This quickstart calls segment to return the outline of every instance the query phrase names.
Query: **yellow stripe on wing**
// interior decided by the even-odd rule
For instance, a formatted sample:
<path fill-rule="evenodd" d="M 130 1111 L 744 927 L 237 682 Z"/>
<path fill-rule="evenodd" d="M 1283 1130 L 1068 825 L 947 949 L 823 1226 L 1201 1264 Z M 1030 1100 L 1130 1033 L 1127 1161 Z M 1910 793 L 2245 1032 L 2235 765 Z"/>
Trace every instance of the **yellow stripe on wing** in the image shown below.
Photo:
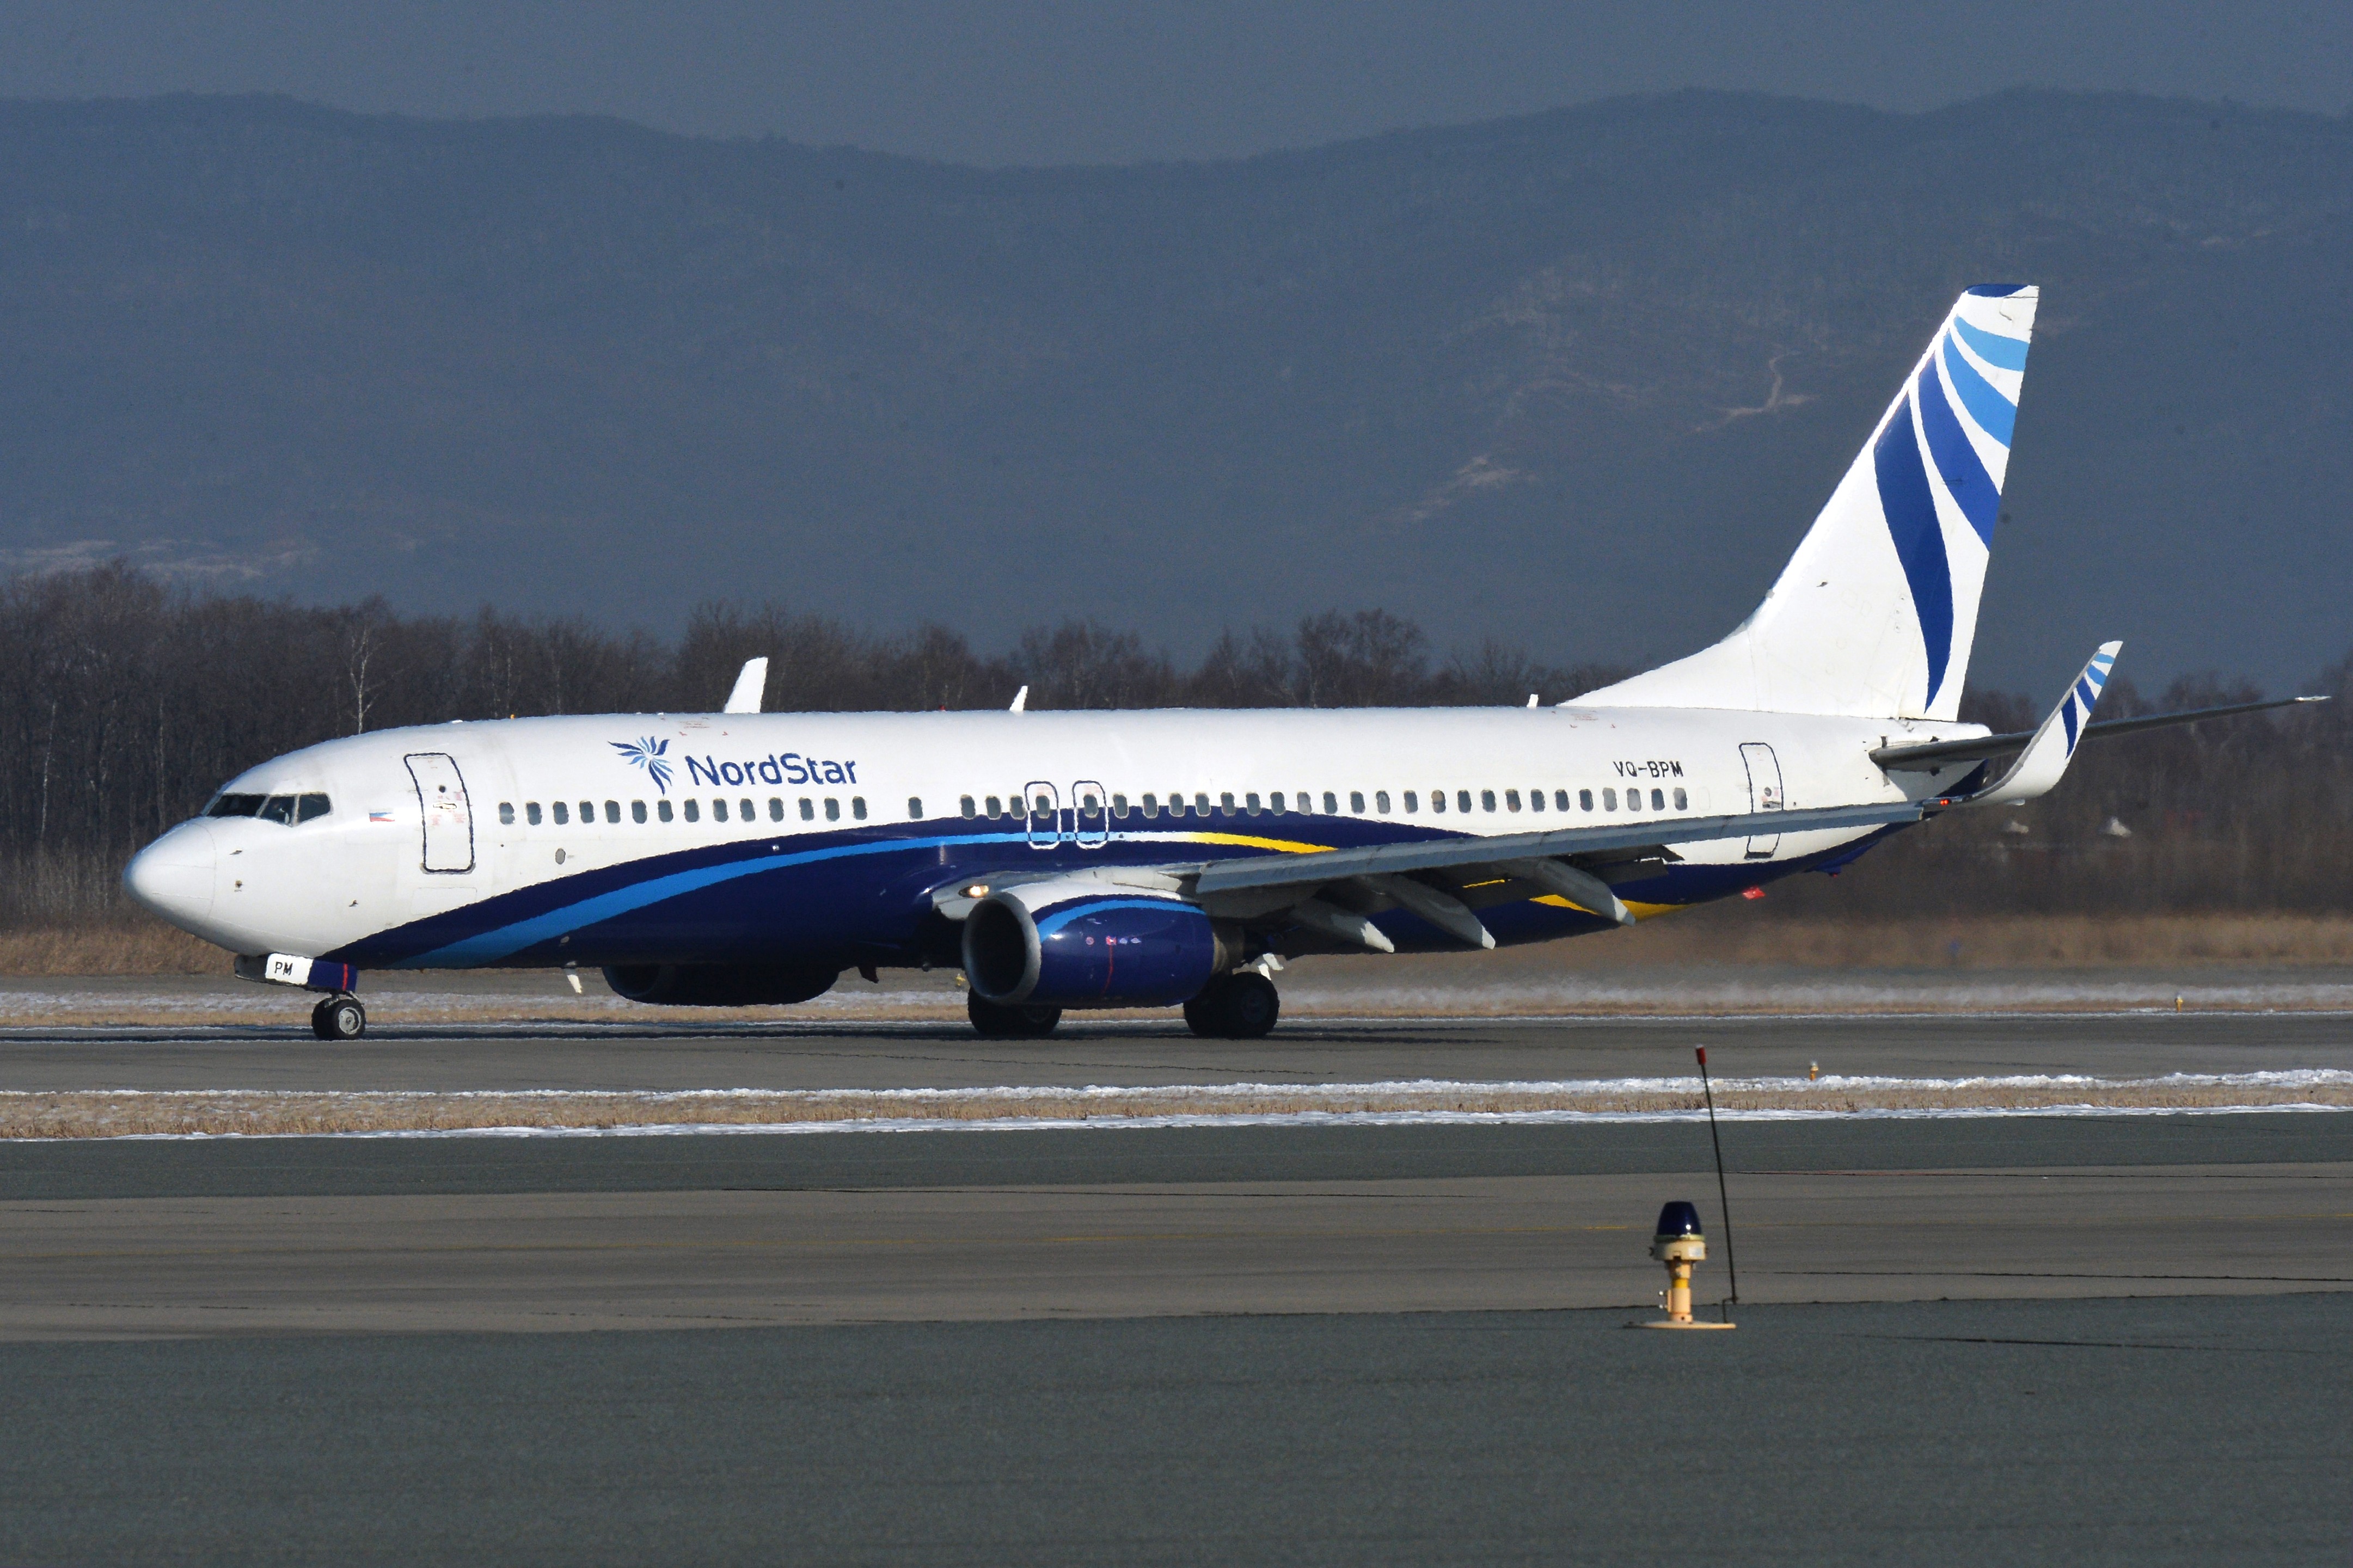
<path fill-rule="evenodd" d="M 1626 901 L 1627 910 L 1639 921 L 1671 912 L 1677 912 L 1687 906 Z M 1535 899 L 1531 901 L 1590 914 L 1599 913 L 1559 895 L 1545 895 Z"/>

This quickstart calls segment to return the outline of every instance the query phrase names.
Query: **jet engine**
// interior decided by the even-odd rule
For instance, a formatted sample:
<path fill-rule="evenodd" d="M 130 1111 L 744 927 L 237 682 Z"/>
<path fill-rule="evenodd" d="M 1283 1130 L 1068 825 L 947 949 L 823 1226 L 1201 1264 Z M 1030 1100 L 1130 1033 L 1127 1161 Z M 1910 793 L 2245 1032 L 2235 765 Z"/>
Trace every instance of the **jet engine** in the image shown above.
<path fill-rule="evenodd" d="M 787 963 L 741 963 L 733 964 L 644 964 L 605 967 L 601 973 L 614 993 L 632 1001 L 661 1005 L 712 1006 L 779 1005 L 805 1002 L 829 990 L 839 975 L 835 969 Z"/>
<path fill-rule="evenodd" d="M 1067 1007 L 1158 1007 L 1183 1003 L 1199 993 L 1213 976 L 1230 967 L 1235 950 L 1199 906 L 1175 895 L 1074 879 L 1014 885 L 978 900 L 963 921 L 962 946 L 965 974 L 974 994 L 989 1003 Z"/>

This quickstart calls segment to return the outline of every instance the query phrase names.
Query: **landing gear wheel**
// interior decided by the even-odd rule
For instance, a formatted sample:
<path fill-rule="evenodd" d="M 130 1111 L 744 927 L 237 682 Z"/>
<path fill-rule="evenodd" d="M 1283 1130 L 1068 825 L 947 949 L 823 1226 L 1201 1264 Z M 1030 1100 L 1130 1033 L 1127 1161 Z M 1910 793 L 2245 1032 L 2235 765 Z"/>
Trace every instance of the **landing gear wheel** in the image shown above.
<path fill-rule="evenodd" d="M 318 1038 L 328 1041 L 345 1041 L 358 1038 L 364 1033 L 366 1023 L 364 1009 L 357 998 L 346 993 L 327 997 L 315 1005 L 311 1015 L 311 1026 Z"/>
<path fill-rule="evenodd" d="M 1183 1008 L 1186 1022 L 1195 1035 L 1205 1037 L 1246 1039 L 1262 1037 L 1272 1030 L 1280 1015 L 1279 994 L 1271 981 L 1256 971 L 1242 971 L 1216 979 Z"/>
<path fill-rule="evenodd" d="M 1008 1005 L 990 1002 L 976 994 L 967 995 L 967 1011 L 971 1024 L 981 1036 L 991 1037 L 1042 1037 L 1052 1034 L 1060 1020 L 1061 1008 L 1021 1004 Z"/>

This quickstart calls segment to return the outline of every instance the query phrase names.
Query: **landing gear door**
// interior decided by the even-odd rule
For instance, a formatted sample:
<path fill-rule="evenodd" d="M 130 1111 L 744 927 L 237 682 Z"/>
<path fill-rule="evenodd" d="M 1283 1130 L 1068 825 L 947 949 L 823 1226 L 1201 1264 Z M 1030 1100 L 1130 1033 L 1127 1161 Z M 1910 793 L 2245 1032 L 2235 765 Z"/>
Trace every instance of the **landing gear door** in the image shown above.
<path fill-rule="evenodd" d="M 1100 848 L 1108 841 L 1110 832 L 1108 797 L 1101 784 L 1093 781 L 1078 781 L 1071 785 L 1075 843 L 1082 849 Z"/>
<path fill-rule="evenodd" d="M 1061 816 L 1058 787 L 1048 782 L 1033 781 L 1025 787 L 1024 795 L 1029 845 L 1034 849 L 1048 850 L 1054 848 L 1061 840 Z"/>
<path fill-rule="evenodd" d="M 462 778 L 453 758 L 446 753 L 419 753 L 407 755 L 405 760 L 418 793 L 423 822 L 422 869 L 437 873 L 465 873 L 473 870 L 474 852 L 470 804 Z"/>
<path fill-rule="evenodd" d="M 1770 744 L 1751 742 L 1739 746 L 1749 785 L 1749 810 L 1753 813 L 1776 812 L 1785 809 L 1783 784 L 1778 759 Z M 1752 837 L 1746 840 L 1746 856 L 1751 858 L 1769 858 L 1777 852 L 1779 835 Z"/>

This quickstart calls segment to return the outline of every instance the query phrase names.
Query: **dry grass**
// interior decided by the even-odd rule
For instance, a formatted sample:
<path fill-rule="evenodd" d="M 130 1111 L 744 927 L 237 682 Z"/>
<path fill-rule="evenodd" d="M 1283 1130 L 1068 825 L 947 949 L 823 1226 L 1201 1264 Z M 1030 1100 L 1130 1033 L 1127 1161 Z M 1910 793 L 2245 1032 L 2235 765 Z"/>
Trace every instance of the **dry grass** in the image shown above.
<path fill-rule="evenodd" d="M 32 928 L 0 931 L 0 976 L 218 974 L 228 971 L 230 957 L 217 947 L 158 922 L 145 921 L 133 926 Z"/>
<path fill-rule="evenodd" d="M 1703 1108 L 1696 1079 L 1546 1084 L 1384 1084 L 1308 1088 L 1254 1085 L 1144 1089 L 812 1091 L 534 1092 L 90 1091 L 0 1093 L 0 1139 L 56 1139 L 167 1134 L 251 1135 L 837 1124 L 1106 1123 L 1173 1117 L 1419 1114 L 1692 1114 Z M 2353 1109 L 2353 1074 L 2245 1075 L 2115 1080 L 2080 1079 L 1736 1080 L 1718 1084 L 1715 1102 L 1723 1111 L 1813 1114 L 2082 1110 L 2185 1111 L 2295 1105 Z"/>

